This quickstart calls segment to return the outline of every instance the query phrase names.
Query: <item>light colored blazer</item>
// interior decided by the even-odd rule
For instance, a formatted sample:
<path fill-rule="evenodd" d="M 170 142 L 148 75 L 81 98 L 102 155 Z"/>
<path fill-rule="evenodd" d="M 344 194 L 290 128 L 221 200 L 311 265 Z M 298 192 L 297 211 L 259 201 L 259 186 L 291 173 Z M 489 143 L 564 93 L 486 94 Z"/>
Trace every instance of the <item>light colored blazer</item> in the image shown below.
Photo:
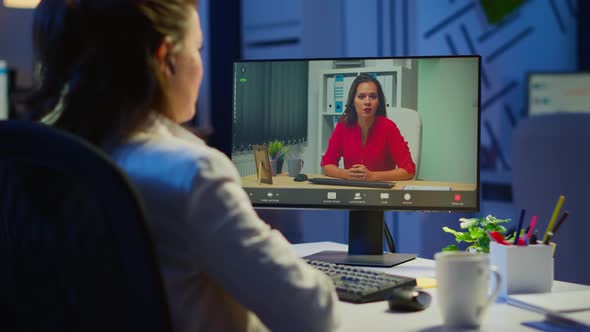
<path fill-rule="evenodd" d="M 127 143 L 107 150 L 116 162 L 128 175 L 139 190 L 146 207 L 149 225 L 159 259 L 175 331 L 256 331 L 269 329 L 275 331 L 329 331 L 337 326 L 337 298 L 331 281 L 296 256 L 287 240 L 278 231 L 273 230 L 258 217 L 240 183 L 238 172 L 228 158 L 220 152 L 207 146 L 201 139 L 161 115 L 155 115 L 150 125 L 132 136 Z"/>

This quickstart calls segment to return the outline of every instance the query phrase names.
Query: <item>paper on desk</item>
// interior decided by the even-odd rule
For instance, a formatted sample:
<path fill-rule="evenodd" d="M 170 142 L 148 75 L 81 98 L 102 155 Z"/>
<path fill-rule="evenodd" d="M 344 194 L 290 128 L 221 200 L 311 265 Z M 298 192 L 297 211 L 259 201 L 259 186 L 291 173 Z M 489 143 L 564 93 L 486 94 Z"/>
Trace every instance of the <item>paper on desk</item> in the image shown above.
<path fill-rule="evenodd" d="M 436 286 L 436 279 L 432 278 L 424 277 L 420 277 L 416 278 L 417 287 L 425 289 L 430 288 L 435 288 Z"/>
<path fill-rule="evenodd" d="M 542 313 L 555 312 L 560 313 L 565 312 L 590 310 L 590 290 L 583 290 L 581 291 L 570 291 L 545 293 L 509 295 L 506 300 L 507 303 L 530 310 Z"/>
<path fill-rule="evenodd" d="M 448 186 L 421 186 L 407 185 L 402 189 L 405 190 L 413 190 L 432 191 L 450 191 L 452 187 Z"/>

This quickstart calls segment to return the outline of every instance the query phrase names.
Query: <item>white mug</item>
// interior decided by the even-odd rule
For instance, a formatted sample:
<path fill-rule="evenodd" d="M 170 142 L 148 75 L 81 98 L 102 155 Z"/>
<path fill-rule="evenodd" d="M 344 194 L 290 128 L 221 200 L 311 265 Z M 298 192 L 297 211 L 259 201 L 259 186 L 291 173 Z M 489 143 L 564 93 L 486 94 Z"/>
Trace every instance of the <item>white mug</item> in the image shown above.
<path fill-rule="evenodd" d="M 489 305 L 494 302 L 499 292 L 499 286 L 501 282 L 501 276 L 495 268 L 490 266 L 488 254 L 461 252 L 440 252 L 435 254 L 437 287 L 437 300 L 445 326 L 467 328 L 476 328 L 480 326 L 484 312 Z M 495 276 L 494 290 L 489 294 L 490 273 Z"/>

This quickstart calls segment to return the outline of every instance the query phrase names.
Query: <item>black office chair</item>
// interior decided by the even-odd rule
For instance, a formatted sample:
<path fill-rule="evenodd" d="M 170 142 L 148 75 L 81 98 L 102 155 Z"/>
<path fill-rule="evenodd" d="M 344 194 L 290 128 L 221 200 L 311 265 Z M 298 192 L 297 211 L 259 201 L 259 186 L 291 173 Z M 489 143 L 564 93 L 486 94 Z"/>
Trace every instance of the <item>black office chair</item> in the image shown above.
<path fill-rule="evenodd" d="M 136 193 L 125 176 L 104 153 L 74 136 L 44 125 L 22 121 L 0 121 L 0 331 L 171 331 L 170 317 L 156 258 L 145 221 L 144 212 Z"/>

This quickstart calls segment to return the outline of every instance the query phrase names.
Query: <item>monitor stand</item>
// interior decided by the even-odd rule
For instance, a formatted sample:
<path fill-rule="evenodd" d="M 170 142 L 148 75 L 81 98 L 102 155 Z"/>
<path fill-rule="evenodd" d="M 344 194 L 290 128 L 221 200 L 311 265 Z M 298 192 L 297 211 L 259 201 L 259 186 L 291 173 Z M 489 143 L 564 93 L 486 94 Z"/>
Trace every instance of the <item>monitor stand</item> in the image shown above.
<path fill-rule="evenodd" d="M 304 257 L 311 260 L 318 260 L 338 264 L 361 266 L 386 267 L 391 267 L 415 259 L 417 254 L 383 253 L 384 239 L 384 211 L 360 210 L 354 210 L 349 212 L 349 242 L 348 252 L 342 251 L 324 251 Z"/>

